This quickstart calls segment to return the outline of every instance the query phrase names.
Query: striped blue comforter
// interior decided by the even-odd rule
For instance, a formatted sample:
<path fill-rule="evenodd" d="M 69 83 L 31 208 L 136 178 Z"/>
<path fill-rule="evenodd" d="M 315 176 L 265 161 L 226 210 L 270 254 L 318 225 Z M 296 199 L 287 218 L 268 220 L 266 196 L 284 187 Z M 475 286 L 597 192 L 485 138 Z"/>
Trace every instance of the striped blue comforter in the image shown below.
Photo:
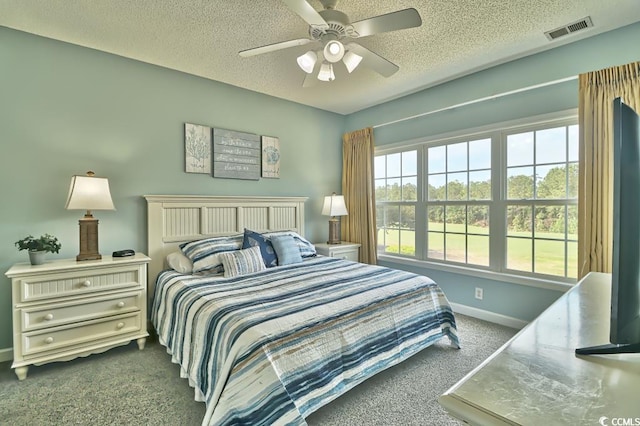
<path fill-rule="evenodd" d="M 326 257 L 317 257 L 292 265 L 278 267 L 234 278 L 186 275 L 173 271 L 165 271 L 159 275 L 152 309 L 152 320 L 161 342 L 181 369 L 181 373 L 195 389 L 196 399 L 205 402 L 207 407 L 203 425 L 243 424 L 258 425 L 287 424 L 305 424 L 305 417 L 372 375 L 398 363 L 445 336 L 457 347 L 458 343 L 454 316 L 447 300 L 440 288 L 428 278 L 407 272 Z"/>

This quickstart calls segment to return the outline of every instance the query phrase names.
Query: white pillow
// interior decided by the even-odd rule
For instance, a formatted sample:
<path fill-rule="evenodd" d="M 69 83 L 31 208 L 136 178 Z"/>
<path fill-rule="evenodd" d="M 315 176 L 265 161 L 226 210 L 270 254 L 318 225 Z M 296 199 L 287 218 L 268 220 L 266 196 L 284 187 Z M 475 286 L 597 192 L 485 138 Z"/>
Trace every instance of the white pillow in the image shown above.
<path fill-rule="evenodd" d="M 220 253 L 220 257 L 224 270 L 224 278 L 240 276 L 250 273 L 261 271 L 266 269 L 259 246 L 254 246 L 250 248 Z"/>
<path fill-rule="evenodd" d="M 169 254 L 166 259 L 169 266 L 174 270 L 181 273 L 187 274 L 191 274 L 193 270 L 193 265 L 192 261 L 188 258 L 180 251 L 176 251 Z"/>

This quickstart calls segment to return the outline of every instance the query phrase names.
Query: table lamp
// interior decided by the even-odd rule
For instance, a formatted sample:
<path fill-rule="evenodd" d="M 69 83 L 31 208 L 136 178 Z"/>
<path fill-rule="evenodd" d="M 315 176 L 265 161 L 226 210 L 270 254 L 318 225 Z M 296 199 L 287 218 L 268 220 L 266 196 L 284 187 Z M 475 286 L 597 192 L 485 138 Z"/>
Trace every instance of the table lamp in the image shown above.
<path fill-rule="evenodd" d="M 98 220 L 92 216 L 92 210 L 115 210 L 115 208 L 110 193 L 108 179 L 106 178 L 95 177 L 94 172 L 88 171 L 86 176 L 76 175 L 72 177 L 68 196 L 65 208 L 71 210 L 86 210 L 85 216 L 79 220 L 79 239 L 80 253 L 76 256 L 77 261 L 94 260 L 102 259 L 102 257 L 98 250 Z"/>
<path fill-rule="evenodd" d="M 329 238 L 327 242 L 329 244 L 340 244 L 340 219 L 336 216 L 341 216 L 348 215 L 343 195 L 338 195 L 334 192 L 331 196 L 325 196 L 322 212 L 322 215 L 331 216 L 329 223 Z"/>

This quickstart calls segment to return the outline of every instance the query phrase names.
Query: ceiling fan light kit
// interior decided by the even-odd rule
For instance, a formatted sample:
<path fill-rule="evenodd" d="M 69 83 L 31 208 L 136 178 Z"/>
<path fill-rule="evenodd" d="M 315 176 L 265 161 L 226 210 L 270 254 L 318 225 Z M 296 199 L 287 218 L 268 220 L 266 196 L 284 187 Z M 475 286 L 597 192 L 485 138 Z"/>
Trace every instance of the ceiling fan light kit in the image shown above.
<path fill-rule="evenodd" d="M 313 72 L 315 65 L 317 61 L 317 57 L 316 53 L 312 51 L 309 51 L 302 55 L 297 58 L 297 62 L 301 69 L 307 73 L 307 74 L 311 74 Z"/>
<path fill-rule="evenodd" d="M 322 63 L 318 72 L 317 79 L 323 81 L 333 81 L 335 77 L 333 65 L 342 61 L 350 74 L 361 64 L 387 78 L 398 71 L 399 67 L 395 64 L 361 45 L 350 40 L 382 33 L 417 27 L 423 23 L 417 9 L 411 8 L 405 9 L 377 16 L 352 23 L 346 14 L 335 9 L 338 0 L 320 0 L 325 10 L 317 11 L 305 0 L 282 0 L 290 9 L 304 20 L 309 26 L 309 38 L 286 41 L 241 51 L 239 55 L 244 58 L 311 43 L 317 43 L 321 45 L 320 49 L 310 50 L 297 58 L 298 65 L 307 75 L 304 86 L 315 70 L 318 62 L 318 58 L 322 55 Z"/>
<path fill-rule="evenodd" d="M 335 75 L 333 70 L 333 66 L 332 64 L 325 61 L 321 64 L 320 70 L 317 76 L 318 80 L 329 82 L 334 80 L 335 79 Z"/>

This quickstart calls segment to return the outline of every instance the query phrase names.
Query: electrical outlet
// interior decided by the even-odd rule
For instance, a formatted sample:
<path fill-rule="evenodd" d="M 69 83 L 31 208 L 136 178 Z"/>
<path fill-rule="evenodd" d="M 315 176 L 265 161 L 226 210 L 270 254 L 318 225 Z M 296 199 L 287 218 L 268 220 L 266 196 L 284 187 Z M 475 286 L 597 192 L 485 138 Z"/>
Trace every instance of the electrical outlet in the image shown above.
<path fill-rule="evenodd" d="M 478 287 L 476 287 L 475 290 L 475 298 L 481 300 L 483 299 L 483 289 Z"/>

